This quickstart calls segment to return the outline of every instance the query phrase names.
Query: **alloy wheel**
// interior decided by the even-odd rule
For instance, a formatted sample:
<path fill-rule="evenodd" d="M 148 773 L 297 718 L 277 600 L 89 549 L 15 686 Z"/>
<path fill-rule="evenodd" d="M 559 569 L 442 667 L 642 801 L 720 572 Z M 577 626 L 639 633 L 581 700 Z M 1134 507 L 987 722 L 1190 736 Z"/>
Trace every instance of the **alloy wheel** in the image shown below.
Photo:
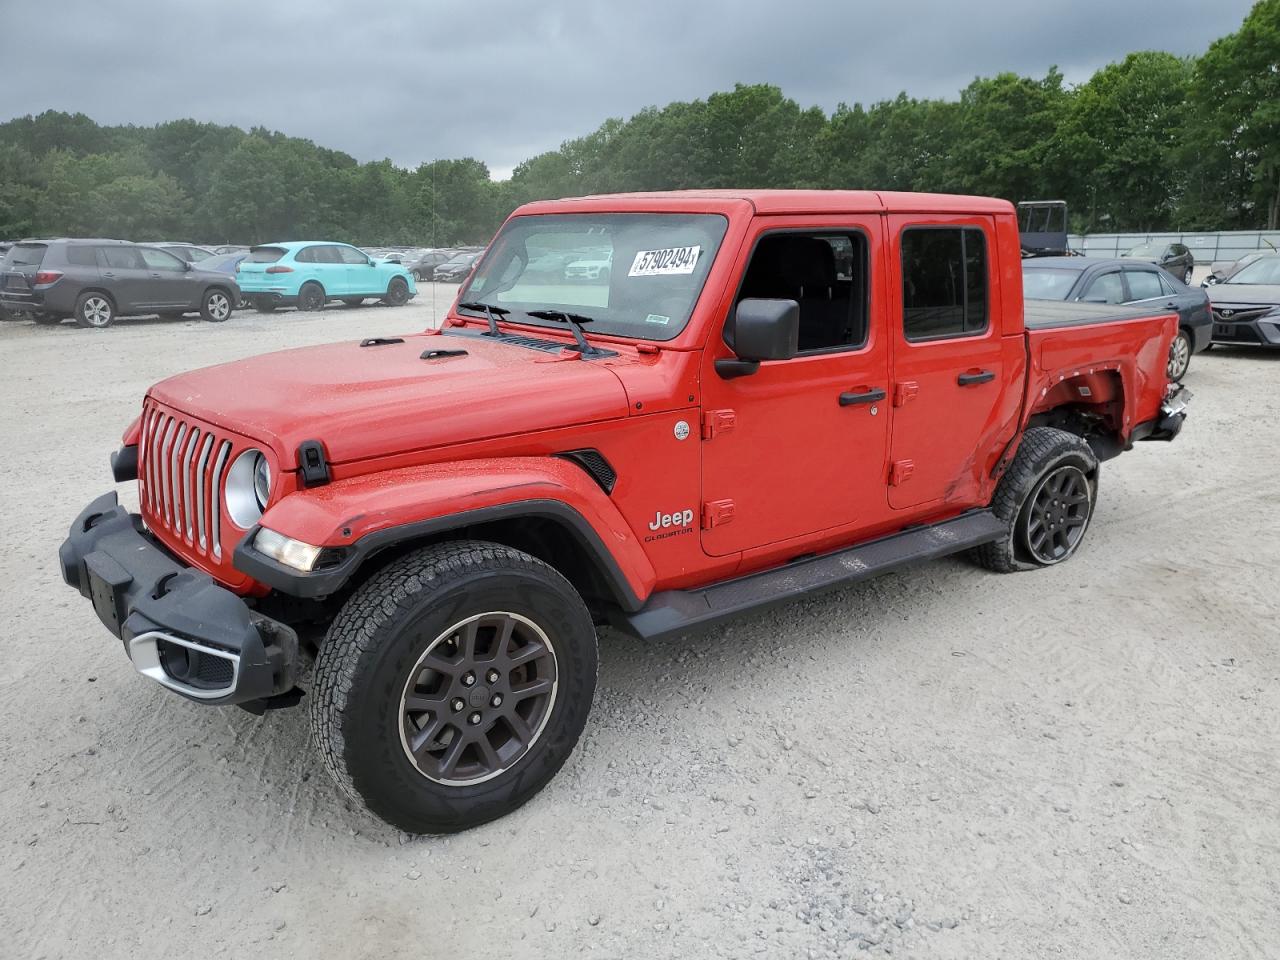
<path fill-rule="evenodd" d="M 519 614 L 498 611 L 477 614 L 454 625 L 432 641 L 410 672 L 400 700 L 398 716 L 399 734 L 406 757 L 424 777 L 446 786 L 469 786 L 487 781 L 516 765 L 540 737 L 554 706 L 558 684 L 557 658 L 550 638 L 537 624 Z"/>
<path fill-rule="evenodd" d="M 1185 333 L 1179 332 L 1172 341 L 1166 371 L 1169 380 L 1174 381 L 1180 380 L 1185 374 L 1189 366 L 1191 355 L 1191 347 Z"/>
<path fill-rule="evenodd" d="M 94 296 L 85 300 L 81 312 L 84 322 L 91 327 L 103 327 L 110 323 L 112 310 L 109 303 L 104 297 Z"/>
<path fill-rule="evenodd" d="M 207 308 L 209 313 L 215 320 L 220 321 L 224 320 L 230 315 L 231 309 L 230 299 L 226 295 L 219 293 L 215 293 L 208 298 L 207 303 Z"/>
<path fill-rule="evenodd" d="M 1046 565 L 1054 564 L 1066 559 L 1073 553 L 1084 535 L 1090 518 L 1092 498 L 1088 477 L 1077 466 L 1063 465 L 1047 473 L 1035 487 L 1029 499 L 1024 530 L 1024 544 L 1036 561 Z"/>

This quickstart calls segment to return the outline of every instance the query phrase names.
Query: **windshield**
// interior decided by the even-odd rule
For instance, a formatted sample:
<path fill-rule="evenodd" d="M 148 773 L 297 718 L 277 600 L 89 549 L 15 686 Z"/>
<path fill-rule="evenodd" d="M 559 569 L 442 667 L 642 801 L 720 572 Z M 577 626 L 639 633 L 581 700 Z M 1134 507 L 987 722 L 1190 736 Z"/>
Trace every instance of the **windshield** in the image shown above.
<path fill-rule="evenodd" d="M 1256 261 L 1243 269 L 1230 278 L 1230 284 L 1280 285 L 1280 257 L 1268 257 Z"/>
<path fill-rule="evenodd" d="M 502 230 L 460 296 L 460 300 L 486 303 L 512 311 L 512 320 L 562 328 L 563 324 L 528 317 L 529 311 L 566 311 L 592 318 L 587 331 L 651 340 L 671 340 L 683 330 L 691 315 L 728 225 L 723 215 L 643 214 L 559 214 L 518 217 Z"/>
<path fill-rule="evenodd" d="M 1145 243 L 1133 247 L 1124 254 L 1125 257 L 1142 258 L 1149 258 L 1153 259 L 1158 257 L 1162 254 L 1163 247 L 1152 243 Z"/>
<path fill-rule="evenodd" d="M 1023 294 L 1025 298 L 1037 299 L 1064 300 L 1079 276 L 1079 272 L 1073 270 L 1023 267 Z"/>

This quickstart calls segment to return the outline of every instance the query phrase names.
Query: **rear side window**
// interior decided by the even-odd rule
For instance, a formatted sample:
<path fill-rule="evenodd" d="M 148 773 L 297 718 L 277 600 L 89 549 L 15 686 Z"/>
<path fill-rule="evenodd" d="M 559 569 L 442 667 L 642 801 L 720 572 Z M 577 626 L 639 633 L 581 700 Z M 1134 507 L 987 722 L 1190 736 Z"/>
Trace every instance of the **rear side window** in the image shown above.
<path fill-rule="evenodd" d="M 1112 304 L 1119 304 L 1124 302 L 1125 296 L 1122 279 L 1118 270 L 1102 275 L 1094 279 L 1081 297 L 1082 300 Z"/>
<path fill-rule="evenodd" d="M 7 263 L 13 267 L 39 267 L 43 260 L 48 245 L 42 244 L 16 244 L 7 256 Z"/>
<path fill-rule="evenodd" d="M 903 326 L 906 339 L 912 341 L 975 335 L 986 330 L 988 323 L 988 273 L 985 237 L 981 229 L 968 227 L 945 228 L 922 227 L 904 229 L 901 242 L 904 305 Z"/>
<path fill-rule="evenodd" d="M 1158 275 L 1154 272 L 1126 270 L 1126 276 L 1129 288 L 1129 293 L 1131 301 L 1138 301 L 1158 298 L 1165 295 Z"/>
<path fill-rule="evenodd" d="M 98 262 L 95 248 L 91 246 L 79 245 L 67 245 L 66 250 L 66 259 L 69 264 L 79 266 L 96 267 Z"/>
<path fill-rule="evenodd" d="M 117 269 L 143 269 L 144 265 L 137 249 L 129 246 L 108 246 L 97 248 L 99 266 L 104 268 Z"/>
<path fill-rule="evenodd" d="M 246 262 L 255 263 L 273 263 L 279 260 L 286 252 L 283 248 L 273 247 L 258 247 L 251 250 Z"/>

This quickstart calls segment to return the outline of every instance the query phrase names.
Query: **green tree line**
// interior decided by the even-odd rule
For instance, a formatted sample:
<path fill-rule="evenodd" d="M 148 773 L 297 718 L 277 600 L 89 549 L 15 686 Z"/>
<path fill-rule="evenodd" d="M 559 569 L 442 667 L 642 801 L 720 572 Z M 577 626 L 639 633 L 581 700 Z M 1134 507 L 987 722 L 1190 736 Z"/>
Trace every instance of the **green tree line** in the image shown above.
<path fill-rule="evenodd" d="M 447 244 L 484 241 L 515 205 L 535 199 L 604 192 L 723 187 L 883 189 L 985 194 L 1011 199 L 1066 199 L 1078 232 L 1280 228 L 1280 0 L 1259 0 L 1236 33 L 1219 39 L 1198 59 L 1148 50 L 1105 66 L 1080 86 L 1068 86 L 1055 67 L 1040 79 L 1008 73 L 976 79 L 954 99 L 917 99 L 906 95 L 867 106 L 841 104 L 833 113 L 802 106 L 774 86 L 750 85 L 604 122 L 597 130 L 519 164 L 508 181 L 493 181 L 485 164 L 474 158 L 436 160 L 406 171 L 387 160 L 368 162 L 276 132 L 180 120 L 151 127 L 101 126 L 82 114 L 50 112 L 0 123 L 0 235 L 98 235 L 140 240 L 166 238 L 245 243 L 287 238 L 329 238 L 358 243 Z"/>

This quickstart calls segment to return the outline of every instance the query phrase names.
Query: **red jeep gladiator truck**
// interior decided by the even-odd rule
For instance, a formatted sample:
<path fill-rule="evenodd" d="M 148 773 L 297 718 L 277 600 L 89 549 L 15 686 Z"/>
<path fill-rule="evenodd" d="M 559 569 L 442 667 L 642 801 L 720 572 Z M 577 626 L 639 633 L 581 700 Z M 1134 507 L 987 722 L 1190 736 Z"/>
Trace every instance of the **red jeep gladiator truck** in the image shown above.
<path fill-rule="evenodd" d="M 994 572 L 1050 567 L 1073 556 L 1087 530 L 1098 495 L 1099 463 L 1142 441 L 1176 436 L 1188 396 L 1164 374 L 1177 316 L 1074 303 L 1023 304 L 1018 226 L 1013 206 L 997 199 L 876 192 L 702 191 L 594 197 L 527 204 L 506 220 L 438 330 L 290 350 L 182 374 L 152 386 L 112 463 L 116 482 L 137 481 L 138 514 L 108 492 L 84 508 L 59 551 L 63 578 L 85 596 L 140 672 L 195 703 L 274 708 L 307 700 L 316 744 L 340 787 L 387 822 L 411 832 L 449 832 L 494 819 L 524 802 L 553 776 L 576 744 L 591 706 L 597 670 L 596 625 L 607 624 L 644 640 L 687 630 L 961 550 Z"/>

